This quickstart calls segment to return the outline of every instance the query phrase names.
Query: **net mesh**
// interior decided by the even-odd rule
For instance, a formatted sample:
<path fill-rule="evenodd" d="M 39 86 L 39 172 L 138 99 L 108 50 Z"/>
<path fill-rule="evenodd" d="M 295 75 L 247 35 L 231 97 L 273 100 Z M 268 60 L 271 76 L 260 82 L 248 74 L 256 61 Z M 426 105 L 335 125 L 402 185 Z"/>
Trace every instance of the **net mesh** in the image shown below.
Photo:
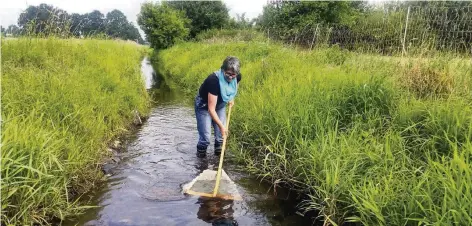
<path fill-rule="evenodd" d="M 189 183 L 183 186 L 184 193 L 191 194 L 197 194 L 204 193 L 209 195 L 213 194 L 216 182 L 216 177 L 217 171 L 211 170 L 204 170 L 202 173 Z M 233 199 L 242 199 L 237 189 L 236 185 L 229 177 L 223 169 L 221 177 L 219 188 L 217 193 L 219 197 L 223 197 Z"/>

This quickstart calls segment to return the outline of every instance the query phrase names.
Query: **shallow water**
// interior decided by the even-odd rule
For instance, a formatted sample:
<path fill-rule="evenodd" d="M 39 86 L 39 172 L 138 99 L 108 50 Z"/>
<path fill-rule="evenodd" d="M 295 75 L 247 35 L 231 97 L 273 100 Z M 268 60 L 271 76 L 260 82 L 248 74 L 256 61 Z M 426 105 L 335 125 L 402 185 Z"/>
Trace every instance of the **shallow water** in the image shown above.
<path fill-rule="evenodd" d="M 65 225 L 218 225 L 311 225 L 311 221 L 296 214 L 290 199 L 284 201 L 282 193 L 277 198 L 268 186 L 249 176 L 243 172 L 237 171 L 232 163 L 228 162 L 224 165 L 225 171 L 236 184 L 243 201 L 227 201 L 207 199 L 182 194 L 182 185 L 189 182 L 205 169 L 216 169 L 218 165 L 218 158 L 213 155 L 212 144 L 208 152 L 207 158 L 201 160 L 195 156 L 196 142 L 198 137 L 194 115 L 194 111 L 187 98 L 180 98 L 170 93 L 161 79 L 158 84 L 152 84 L 154 71 L 148 60 L 144 59 L 142 66 L 146 87 L 154 91 L 153 96 L 157 102 L 148 119 L 130 139 L 123 151 L 118 154 L 121 161 L 109 169 L 109 176 L 105 184 L 92 193 L 93 204 L 100 207 L 89 210 L 77 219 L 73 219 Z"/>

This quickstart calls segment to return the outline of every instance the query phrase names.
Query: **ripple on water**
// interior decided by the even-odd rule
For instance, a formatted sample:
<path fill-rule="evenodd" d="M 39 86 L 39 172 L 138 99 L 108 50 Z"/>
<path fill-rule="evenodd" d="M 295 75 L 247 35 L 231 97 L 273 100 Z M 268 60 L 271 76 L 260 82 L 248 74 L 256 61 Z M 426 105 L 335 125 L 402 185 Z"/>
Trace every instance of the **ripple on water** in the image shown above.
<path fill-rule="evenodd" d="M 141 196 L 142 197 L 149 200 L 158 201 L 173 201 L 182 200 L 186 198 L 185 196 L 181 191 L 180 184 L 172 183 L 157 183 L 150 186 L 145 187 L 139 192 Z"/>

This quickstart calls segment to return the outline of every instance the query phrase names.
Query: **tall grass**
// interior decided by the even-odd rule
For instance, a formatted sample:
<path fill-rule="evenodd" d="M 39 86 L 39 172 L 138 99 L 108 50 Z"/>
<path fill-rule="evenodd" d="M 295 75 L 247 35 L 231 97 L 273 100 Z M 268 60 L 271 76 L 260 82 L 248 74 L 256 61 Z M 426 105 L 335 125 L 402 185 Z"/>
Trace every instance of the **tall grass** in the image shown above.
<path fill-rule="evenodd" d="M 334 225 L 349 222 L 359 222 L 366 225 L 422 225 L 427 224 L 446 225 L 451 224 L 472 225 L 470 214 L 472 210 L 472 166 L 470 162 L 472 154 L 472 93 L 471 63 L 465 59 L 443 59 L 441 55 L 434 59 L 404 59 L 344 52 L 338 48 L 322 49 L 311 52 L 293 50 L 279 45 L 260 42 L 231 42 L 218 44 L 214 43 L 182 43 L 158 54 L 158 70 L 170 81 L 184 88 L 184 92 L 195 95 L 203 79 L 218 68 L 226 55 L 236 55 L 242 60 L 242 80 L 233 115 L 230 150 L 243 162 L 249 171 L 273 182 L 274 186 L 284 184 L 306 194 L 308 198 L 302 205 L 305 210 L 317 210 L 321 220 Z"/>
<path fill-rule="evenodd" d="M 85 208 L 76 201 L 79 196 L 90 189 L 101 177 L 99 161 L 108 154 L 105 150 L 108 142 L 120 135 L 130 126 L 136 111 L 145 116 L 148 111 L 148 97 L 140 71 L 140 61 L 147 49 L 135 45 L 119 41 L 41 39 L 20 38 L 20 39 L 2 41 L 2 87 L 1 102 L 2 114 L 1 149 L 1 201 L 2 205 L 1 220 L 2 224 L 22 225 L 47 224 L 81 212 Z"/>

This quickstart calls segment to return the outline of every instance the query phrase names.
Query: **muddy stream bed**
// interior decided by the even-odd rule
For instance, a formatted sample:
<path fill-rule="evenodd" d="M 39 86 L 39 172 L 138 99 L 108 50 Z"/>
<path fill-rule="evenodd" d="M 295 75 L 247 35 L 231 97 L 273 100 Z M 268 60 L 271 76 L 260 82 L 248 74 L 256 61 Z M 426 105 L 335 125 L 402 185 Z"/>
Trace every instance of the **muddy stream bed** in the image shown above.
<path fill-rule="evenodd" d="M 243 201 L 208 200 L 182 194 L 182 185 L 190 181 L 205 169 L 218 169 L 218 159 L 213 153 L 211 144 L 206 158 L 202 159 L 196 158 L 196 142 L 198 137 L 194 112 L 190 98 L 173 95 L 162 80 L 153 81 L 154 71 L 147 58 L 142 61 L 142 71 L 147 90 L 154 93 L 153 98 L 158 102 L 152 109 L 149 117 L 128 140 L 121 151 L 117 153 L 118 163 L 106 166 L 107 181 L 88 196 L 97 207 L 89 210 L 84 214 L 75 219 L 71 219 L 64 225 L 163 225 L 167 226 L 176 225 L 311 225 L 311 220 L 300 216 L 296 213 L 295 204 L 287 191 L 277 191 L 277 196 L 268 184 L 263 183 L 237 168 L 236 164 L 225 159 L 224 169 L 232 180 L 237 184 L 239 193 L 243 196 Z"/>

